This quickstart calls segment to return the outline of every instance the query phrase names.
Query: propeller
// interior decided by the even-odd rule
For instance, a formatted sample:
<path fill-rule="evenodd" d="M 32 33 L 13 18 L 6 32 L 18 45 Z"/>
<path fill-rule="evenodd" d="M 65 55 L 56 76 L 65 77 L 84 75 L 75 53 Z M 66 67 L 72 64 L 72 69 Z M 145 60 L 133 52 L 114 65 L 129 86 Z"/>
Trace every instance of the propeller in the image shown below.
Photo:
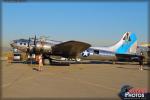
<path fill-rule="evenodd" d="M 27 53 L 31 52 L 30 51 L 30 40 L 31 42 L 30 38 L 29 36 L 29 38 L 27 48 Z"/>
<path fill-rule="evenodd" d="M 42 48 L 40 50 L 41 54 L 43 51 L 44 42 L 45 40 L 44 39 L 40 39 L 40 41 Z"/>
<path fill-rule="evenodd" d="M 34 46 L 36 46 L 36 36 L 35 34 L 34 42 Z"/>
<path fill-rule="evenodd" d="M 36 54 L 37 40 L 36 34 L 34 38 L 30 38 L 29 37 L 27 49 L 27 53 L 31 55 L 34 54 Z M 43 52 L 43 48 L 45 39 L 43 38 L 41 38 L 40 41 L 42 48 L 41 47 L 41 52 Z M 31 45 L 31 41 L 32 43 L 34 45 Z M 30 40 L 32 39 L 32 41 Z"/>
<path fill-rule="evenodd" d="M 31 41 L 29 36 L 28 42 L 26 54 L 27 57 L 29 53 L 30 57 L 31 56 L 30 51 L 30 41 Z"/>
<path fill-rule="evenodd" d="M 37 42 L 36 39 L 37 41 L 36 36 L 35 34 L 34 40 L 33 43 L 34 41 L 33 46 L 34 44 L 33 51 L 32 51 L 35 55 L 36 50 L 36 46 Z"/>
<path fill-rule="evenodd" d="M 33 45 L 31 47 L 31 38 L 29 37 L 27 48 L 27 52 L 25 53 L 30 54 L 30 57 L 33 53 L 34 55 L 36 51 L 36 46 L 37 42 L 36 39 L 37 41 L 36 36 L 36 34 L 34 38 L 33 37 L 34 41 L 33 39 Z"/>

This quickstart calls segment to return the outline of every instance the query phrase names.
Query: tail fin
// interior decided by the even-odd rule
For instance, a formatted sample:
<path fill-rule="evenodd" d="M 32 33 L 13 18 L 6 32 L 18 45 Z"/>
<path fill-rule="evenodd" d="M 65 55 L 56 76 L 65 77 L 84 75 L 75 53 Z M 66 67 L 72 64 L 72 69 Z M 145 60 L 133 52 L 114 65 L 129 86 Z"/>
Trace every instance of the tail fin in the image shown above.
<path fill-rule="evenodd" d="M 121 54 L 127 54 L 136 53 L 137 49 L 137 39 L 135 34 L 130 32 L 126 32 L 123 36 L 119 42 L 114 45 L 110 47 L 114 52 Z"/>

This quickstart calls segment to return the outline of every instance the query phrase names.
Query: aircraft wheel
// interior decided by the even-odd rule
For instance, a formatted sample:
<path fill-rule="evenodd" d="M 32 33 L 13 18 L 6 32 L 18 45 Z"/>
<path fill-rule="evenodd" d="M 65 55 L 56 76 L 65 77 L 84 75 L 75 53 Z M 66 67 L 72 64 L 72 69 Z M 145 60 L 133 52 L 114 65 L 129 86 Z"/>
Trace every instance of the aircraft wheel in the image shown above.
<path fill-rule="evenodd" d="M 79 62 L 82 60 L 80 58 L 76 58 L 76 61 Z"/>

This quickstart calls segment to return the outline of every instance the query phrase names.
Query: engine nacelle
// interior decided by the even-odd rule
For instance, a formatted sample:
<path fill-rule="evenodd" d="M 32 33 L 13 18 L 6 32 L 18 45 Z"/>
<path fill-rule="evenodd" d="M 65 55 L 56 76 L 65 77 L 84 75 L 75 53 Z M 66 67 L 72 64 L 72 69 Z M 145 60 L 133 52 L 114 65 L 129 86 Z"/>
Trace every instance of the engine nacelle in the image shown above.
<path fill-rule="evenodd" d="M 52 51 L 52 46 L 50 44 L 46 43 L 37 42 L 36 47 L 35 45 L 35 49 L 36 53 L 41 53 L 39 52 L 47 53 L 51 53 Z"/>

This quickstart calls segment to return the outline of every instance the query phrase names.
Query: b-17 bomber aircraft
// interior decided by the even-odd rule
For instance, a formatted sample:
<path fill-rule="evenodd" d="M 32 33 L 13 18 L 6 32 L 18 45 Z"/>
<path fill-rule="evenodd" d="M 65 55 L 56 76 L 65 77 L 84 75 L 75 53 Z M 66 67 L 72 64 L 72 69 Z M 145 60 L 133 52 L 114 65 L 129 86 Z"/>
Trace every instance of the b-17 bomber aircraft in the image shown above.
<path fill-rule="evenodd" d="M 39 55 L 37 54 L 42 54 L 43 56 L 43 61 L 44 59 L 43 63 L 46 59 L 47 62 L 48 60 L 51 65 L 52 62 L 52 58 L 50 57 L 55 56 L 63 57 L 69 59 L 79 59 L 77 58 L 81 53 L 82 52 L 87 49 L 92 45 L 89 44 L 84 42 L 76 41 L 73 40 L 64 42 L 51 40 L 47 41 L 45 41 L 41 39 L 37 39 L 36 36 L 34 38 L 24 39 L 13 40 L 11 44 L 10 43 L 11 47 L 12 47 L 19 50 L 23 52 L 26 52 L 30 57 L 32 54 Z"/>

